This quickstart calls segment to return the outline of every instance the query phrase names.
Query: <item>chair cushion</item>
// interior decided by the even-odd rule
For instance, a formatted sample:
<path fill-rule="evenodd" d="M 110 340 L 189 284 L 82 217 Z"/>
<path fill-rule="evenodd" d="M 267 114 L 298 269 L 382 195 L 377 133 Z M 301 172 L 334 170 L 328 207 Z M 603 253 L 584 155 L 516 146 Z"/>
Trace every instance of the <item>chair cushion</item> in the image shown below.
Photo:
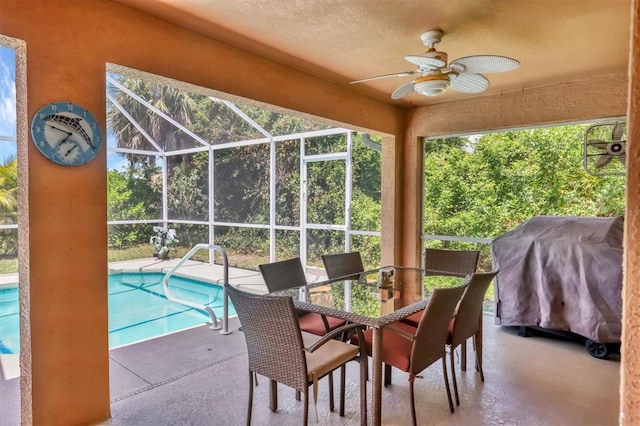
<path fill-rule="evenodd" d="M 401 322 L 408 324 L 414 327 L 417 327 L 424 313 L 424 310 L 421 310 L 401 320 Z"/>
<path fill-rule="evenodd" d="M 409 371 L 411 351 L 413 343 L 412 341 L 388 328 L 390 326 L 401 330 L 410 335 L 416 335 L 417 328 L 401 321 L 396 321 L 383 329 L 382 361 L 404 371 Z M 372 345 L 373 329 L 367 329 L 363 335 L 368 356 L 372 356 Z M 354 335 L 351 340 L 351 343 L 357 345 L 359 340 L 357 335 Z"/>
<path fill-rule="evenodd" d="M 328 341 L 315 351 L 313 353 L 305 352 L 307 363 L 308 379 L 311 383 L 315 377 L 316 379 L 321 377 L 357 356 L 360 349 L 356 346 L 333 339 Z M 319 337 L 310 333 L 303 332 L 302 335 L 305 348 L 318 341 Z"/>
<path fill-rule="evenodd" d="M 324 335 L 327 331 L 326 329 L 321 315 L 317 313 L 308 313 L 299 317 L 298 320 L 301 331 L 311 333 L 320 336 Z M 346 321 L 338 318 L 327 316 L 327 321 L 328 321 L 330 330 L 332 330 L 346 324 Z"/>

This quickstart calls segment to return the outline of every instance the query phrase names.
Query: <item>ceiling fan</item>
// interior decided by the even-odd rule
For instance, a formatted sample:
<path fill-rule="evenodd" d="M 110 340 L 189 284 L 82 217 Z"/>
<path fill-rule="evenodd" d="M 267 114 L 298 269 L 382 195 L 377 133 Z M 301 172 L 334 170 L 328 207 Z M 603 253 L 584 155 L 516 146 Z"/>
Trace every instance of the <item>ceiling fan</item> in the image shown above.
<path fill-rule="evenodd" d="M 423 55 L 408 55 L 404 58 L 409 62 L 417 66 L 417 70 L 375 76 L 351 82 L 352 84 L 391 77 L 402 77 L 418 75 L 417 78 L 398 87 L 391 95 L 391 99 L 400 99 L 410 94 L 414 91 L 425 96 L 435 96 L 444 92 L 449 88 L 462 93 L 479 93 L 488 89 L 490 81 L 480 73 L 490 73 L 510 71 L 518 67 L 520 62 L 509 57 L 490 55 L 476 55 L 459 58 L 447 64 L 447 54 L 436 50 L 434 46 L 441 41 L 444 33 L 441 29 L 425 31 L 421 36 L 422 41 L 429 48 Z"/>
<path fill-rule="evenodd" d="M 601 123 L 590 126 L 585 132 L 583 148 L 583 168 L 590 174 L 599 176 L 608 175 L 625 175 L 626 147 L 626 122 L 616 121 L 618 122 Z M 611 162 L 616 159 L 619 161 Z"/>

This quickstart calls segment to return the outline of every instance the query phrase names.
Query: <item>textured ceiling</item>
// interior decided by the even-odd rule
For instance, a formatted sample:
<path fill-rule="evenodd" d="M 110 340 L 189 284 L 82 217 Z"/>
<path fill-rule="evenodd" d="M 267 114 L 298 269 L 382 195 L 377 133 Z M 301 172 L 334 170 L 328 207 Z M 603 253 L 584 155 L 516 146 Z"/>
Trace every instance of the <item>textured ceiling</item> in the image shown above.
<path fill-rule="evenodd" d="M 467 97 L 492 95 L 591 77 L 627 72 L 629 44 L 631 0 L 117 0 L 122 3 L 263 57 L 285 64 L 375 98 L 398 105 L 411 106 L 453 101 Z M 450 90 L 434 98 L 414 94 L 398 101 L 391 100 L 390 95 L 396 88 L 415 77 L 393 77 L 370 82 L 350 85 L 350 81 L 383 74 L 416 70 L 415 66 L 405 60 L 404 56 L 424 53 L 426 49 L 420 38 L 422 32 L 437 28 L 446 32 L 437 49 L 448 53 L 449 61 L 468 55 L 501 55 L 518 59 L 522 65 L 512 72 L 485 74 L 491 84 L 487 91 L 476 95 L 462 94 Z"/>

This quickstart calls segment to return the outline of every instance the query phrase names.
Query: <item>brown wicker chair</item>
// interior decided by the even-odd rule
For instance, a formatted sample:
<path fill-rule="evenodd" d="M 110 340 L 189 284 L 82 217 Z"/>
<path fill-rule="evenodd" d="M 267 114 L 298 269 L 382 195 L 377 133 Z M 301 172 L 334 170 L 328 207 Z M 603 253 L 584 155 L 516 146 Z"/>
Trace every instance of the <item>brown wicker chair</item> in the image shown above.
<path fill-rule="evenodd" d="M 294 258 L 266 264 L 258 265 L 268 290 L 271 293 L 301 286 L 307 284 L 306 276 L 300 258 Z M 297 311 L 299 325 L 301 331 L 319 336 L 322 336 L 329 332 L 346 324 L 346 321 L 342 319 L 310 312 L 302 311 Z M 329 373 L 329 380 L 330 410 L 334 411 L 333 373 Z M 299 392 L 297 396 L 299 399 Z"/>
<path fill-rule="evenodd" d="M 270 379 L 270 410 L 277 411 L 277 382 L 284 384 L 304 394 L 304 425 L 308 423 L 309 387 L 313 385 L 315 403 L 317 399 L 317 381 L 334 370 L 341 368 L 341 381 L 340 416 L 344 415 L 345 375 L 345 365 L 348 361 L 357 360 L 360 364 L 360 397 L 361 423 L 366 425 L 366 373 L 367 357 L 363 346 L 357 347 L 333 338 L 349 329 L 354 329 L 362 337 L 362 326 L 354 324 L 346 325 L 331 332 L 320 338 L 312 334 L 301 332 L 291 296 L 257 295 L 243 292 L 225 283 L 226 289 L 238 315 L 247 346 L 250 383 L 247 418 L 247 425 L 251 424 L 254 378 L 257 373 Z"/>
<path fill-rule="evenodd" d="M 454 250 L 432 249 L 426 249 L 425 254 L 425 264 L 424 268 L 427 275 L 439 275 L 465 277 L 469 274 L 476 272 L 479 255 L 479 251 L 467 250 Z"/>
<path fill-rule="evenodd" d="M 472 273 L 476 272 L 479 255 L 479 251 L 465 250 L 426 249 L 425 254 L 425 276 L 451 276 L 463 278 Z M 403 321 L 411 325 L 415 326 L 419 323 L 422 311 L 405 318 Z"/>
<path fill-rule="evenodd" d="M 418 327 L 414 327 L 400 321 L 391 324 L 383 328 L 382 359 L 385 365 L 385 386 L 391 382 L 391 366 L 395 367 L 409 373 L 411 405 L 413 426 L 417 424 L 416 417 L 414 391 L 414 382 L 419 373 L 438 360 L 442 360 L 443 371 L 450 411 L 454 411 L 447 371 L 445 347 L 449 330 L 449 325 L 455 308 L 466 288 L 466 284 L 455 287 L 435 289 L 425 310 Z M 372 344 L 372 329 L 363 332 L 367 353 L 371 356 Z M 359 344 L 359 336 L 354 336 L 351 341 Z"/>
<path fill-rule="evenodd" d="M 462 297 L 458 306 L 454 314 L 454 318 L 451 323 L 447 343 L 449 350 L 454 390 L 456 405 L 459 405 L 459 400 L 454 362 L 454 351 L 456 347 L 461 345 L 461 370 L 466 371 L 466 341 L 473 336 L 473 346 L 475 350 L 476 368 L 480 375 L 482 382 L 484 378 L 482 367 L 482 358 L 481 354 L 482 336 L 481 332 L 483 305 L 484 296 L 491 282 L 498 272 L 498 270 L 485 273 L 473 273 L 467 281 L 467 289 Z"/>
<path fill-rule="evenodd" d="M 258 265 L 268 290 L 271 293 L 301 286 L 307 284 L 306 276 L 300 258 L 294 258 L 271 263 Z M 299 319 L 301 330 L 307 332 L 318 335 L 323 335 L 327 332 L 346 324 L 345 320 L 337 318 L 324 316 L 316 313 L 299 312 Z"/>
<path fill-rule="evenodd" d="M 346 252 L 348 253 L 330 254 L 322 255 L 322 259 L 328 278 L 332 279 L 340 277 L 344 277 L 353 275 L 357 277 L 358 274 L 364 271 L 363 263 L 359 252 Z"/>

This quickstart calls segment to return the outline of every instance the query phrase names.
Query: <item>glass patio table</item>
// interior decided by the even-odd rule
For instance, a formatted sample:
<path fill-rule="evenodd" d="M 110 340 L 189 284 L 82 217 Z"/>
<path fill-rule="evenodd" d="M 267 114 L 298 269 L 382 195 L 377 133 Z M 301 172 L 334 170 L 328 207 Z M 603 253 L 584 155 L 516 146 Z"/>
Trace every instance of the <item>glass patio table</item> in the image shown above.
<path fill-rule="evenodd" d="M 428 295 L 424 290 L 424 280 L 438 279 L 443 277 L 425 277 L 423 269 L 397 266 L 386 266 L 353 275 L 311 283 L 307 285 L 278 292 L 272 294 L 289 295 L 293 297 L 295 307 L 302 310 L 326 315 L 365 325 L 373 329 L 372 350 L 372 413 L 371 417 L 374 425 L 381 425 L 382 361 L 382 328 L 391 323 L 402 319 L 425 308 L 428 303 Z"/>

